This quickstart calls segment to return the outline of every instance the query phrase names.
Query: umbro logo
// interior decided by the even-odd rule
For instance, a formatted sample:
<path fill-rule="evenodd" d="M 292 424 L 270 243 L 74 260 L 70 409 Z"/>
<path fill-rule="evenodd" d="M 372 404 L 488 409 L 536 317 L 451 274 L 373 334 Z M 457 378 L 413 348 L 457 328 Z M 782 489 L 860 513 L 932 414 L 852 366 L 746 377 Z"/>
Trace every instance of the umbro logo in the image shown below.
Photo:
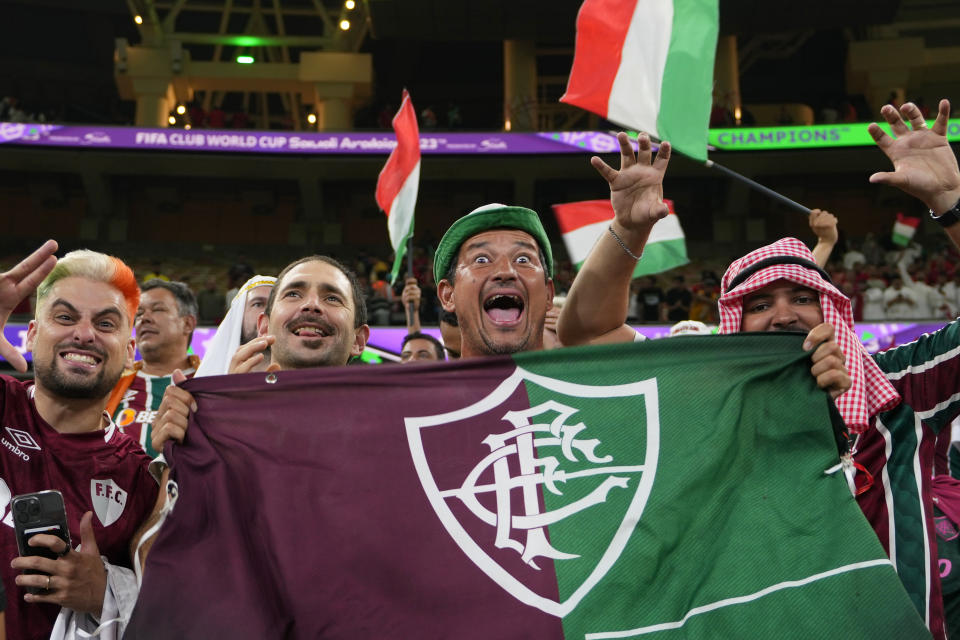
<path fill-rule="evenodd" d="M 10 427 L 6 427 L 6 430 L 13 440 L 14 444 L 20 447 L 37 450 L 41 450 L 40 446 L 28 432 L 16 429 Z"/>
<path fill-rule="evenodd" d="M 137 395 L 138 391 L 136 390 L 127 390 L 124 394 L 123 398 L 121 402 L 124 403 L 128 403 L 134 400 Z"/>
<path fill-rule="evenodd" d="M 0 436 L 0 443 L 14 454 L 25 462 L 30 460 L 30 456 L 23 449 L 41 450 L 40 446 L 30 433 L 22 430 L 6 427 L 5 429 L 12 440 Z"/>

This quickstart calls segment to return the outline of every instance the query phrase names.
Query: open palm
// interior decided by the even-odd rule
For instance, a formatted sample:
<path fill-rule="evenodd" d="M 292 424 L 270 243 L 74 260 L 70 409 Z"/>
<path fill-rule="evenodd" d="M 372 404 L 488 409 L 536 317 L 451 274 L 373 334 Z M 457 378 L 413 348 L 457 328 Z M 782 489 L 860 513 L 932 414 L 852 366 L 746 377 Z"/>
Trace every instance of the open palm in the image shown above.
<path fill-rule="evenodd" d="M 638 135 L 638 153 L 634 153 L 628 136 L 622 132 L 617 135 L 621 153 L 620 170 L 615 170 L 598 157 L 591 157 L 591 163 L 609 184 L 611 193 L 611 203 L 615 213 L 617 222 L 625 228 L 633 230 L 649 229 L 658 220 L 667 215 L 668 210 L 662 199 L 662 182 L 670 157 L 670 146 L 668 142 L 663 142 L 651 164 L 652 147 L 649 137 L 645 134 Z"/>

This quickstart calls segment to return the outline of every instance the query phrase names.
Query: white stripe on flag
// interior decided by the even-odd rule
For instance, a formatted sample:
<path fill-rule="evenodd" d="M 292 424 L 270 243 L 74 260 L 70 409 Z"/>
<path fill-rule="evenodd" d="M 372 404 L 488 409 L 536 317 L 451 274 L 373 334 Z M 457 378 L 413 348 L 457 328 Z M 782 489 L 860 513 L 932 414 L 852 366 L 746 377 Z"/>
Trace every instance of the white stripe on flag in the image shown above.
<path fill-rule="evenodd" d="M 563 238 L 571 260 L 575 265 L 579 265 L 586 259 L 597 240 L 607 229 L 611 221 L 592 223 L 575 229 L 564 234 Z M 652 229 L 644 250 L 645 254 L 651 249 L 653 244 L 666 241 L 679 240 L 683 241 L 685 238 L 677 215 L 671 214 L 656 223 Z"/>
<path fill-rule="evenodd" d="M 577 266 L 586 259 L 600 235 L 605 232 L 611 222 L 606 221 L 589 224 L 567 233 L 563 236 L 571 261 Z"/>
<path fill-rule="evenodd" d="M 638 0 L 623 45 L 620 64 L 609 97 L 607 118 L 611 121 L 647 132 L 657 138 L 661 137 L 657 131 L 657 118 L 660 110 L 662 84 L 673 27 L 673 2 L 660 0 Z"/>
<path fill-rule="evenodd" d="M 409 232 L 413 217 L 418 191 L 420 167 L 420 161 L 418 161 L 407 177 L 391 205 L 388 217 L 388 228 L 391 245 L 399 255 L 400 248 Z"/>

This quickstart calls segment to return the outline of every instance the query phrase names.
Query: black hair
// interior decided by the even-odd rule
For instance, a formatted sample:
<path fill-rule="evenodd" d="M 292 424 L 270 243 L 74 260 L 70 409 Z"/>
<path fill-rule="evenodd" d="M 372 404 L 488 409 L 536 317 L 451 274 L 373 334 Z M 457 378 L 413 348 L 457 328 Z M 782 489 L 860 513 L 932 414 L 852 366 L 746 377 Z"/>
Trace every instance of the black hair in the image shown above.
<path fill-rule="evenodd" d="M 431 335 L 420 332 L 412 332 L 405 336 L 402 341 L 402 348 L 405 347 L 408 342 L 415 339 L 424 339 L 431 343 L 437 356 L 437 359 L 442 361 L 446 359 L 445 354 L 445 350 L 441 342 Z"/>
<path fill-rule="evenodd" d="M 318 255 L 312 255 L 300 259 L 288 265 L 278 274 L 276 282 L 268 298 L 265 313 L 268 318 L 271 313 L 277 293 L 285 276 L 295 267 L 308 262 L 322 262 L 330 265 L 342 272 L 350 283 L 352 296 L 355 307 L 354 321 L 355 329 L 367 323 L 367 312 L 364 294 L 355 273 L 337 260 L 328 256 Z"/>

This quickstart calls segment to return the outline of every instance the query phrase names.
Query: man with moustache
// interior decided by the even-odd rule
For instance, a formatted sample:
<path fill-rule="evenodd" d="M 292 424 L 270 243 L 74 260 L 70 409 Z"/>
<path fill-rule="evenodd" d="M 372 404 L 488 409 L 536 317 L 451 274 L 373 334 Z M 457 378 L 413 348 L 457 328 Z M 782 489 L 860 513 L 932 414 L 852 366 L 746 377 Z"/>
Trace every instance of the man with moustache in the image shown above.
<path fill-rule="evenodd" d="M 541 349 L 543 345 L 543 329 L 547 310 L 552 307 L 554 288 L 552 280 L 553 258 L 550 243 L 536 212 L 523 207 L 492 204 L 478 208 L 453 223 L 440 241 L 434 260 L 434 274 L 438 284 L 438 296 L 444 310 L 456 315 L 461 335 L 461 356 L 465 358 L 487 355 L 505 354 Z"/>
<path fill-rule="evenodd" d="M 296 260 L 281 271 L 269 296 L 264 310 L 258 317 L 259 336 L 236 350 L 229 368 L 230 373 L 249 373 L 267 360 L 266 351 L 270 350 L 268 371 L 273 371 L 344 365 L 361 354 L 369 337 L 363 293 L 353 272 L 331 257 L 315 255 Z M 162 451 L 163 443 L 170 438 L 181 443 L 186 432 L 190 412 L 197 408 L 192 395 L 175 385 L 166 390 L 157 415 L 153 437 L 154 450 Z M 178 370 L 174 375 L 174 384 L 180 384 L 187 378 Z"/>
<path fill-rule="evenodd" d="M 891 558 L 908 593 L 935 638 L 947 638 L 938 562 L 934 505 L 953 516 L 952 526 L 960 525 L 960 500 L 948 490 L 938 494 L 932 479 L 935 437 L 960 411 L 955 377 L 960 364 L 960 322 L 955 321 L 910 343 L 870 356 L 856 337 L 849 299 L 836 289 L 809 249 L 795 238 L 785 238 L 734 261 L 724 275 L 720 304 L 722 334 L 743 331 L 809 331 L 805 349 L 836 333 L 837 341 L 824 343 L 814 351 L 812 371 L 821 387 L 830 390 L 851 433 L 863 433 L 851 441 L 851 455 L 861 472 L 854 478 L 857 501 Z M 960 170 L 946 137 L 950 103 L 943 99 L 934 126 L 929 129 L 917 106 L 907 102 L 899 110 L 888 104 L 881 111 L 895 136 L 891 137 L 873 123 L 868 131 L 894 165 L 894 171 L 872 174 L 870 183 L 893 185 L 920 199 L 954 244 L 960 247 Z M 616 309 L 619 292 L 628 290 L 629 276 L 621 253 L 600 241 L 594 249 L 572 287 L 560 323 L 561 339 L 574 343 L 605 332 L 626 333 Z M 632 253 L 640 253 L 653 222 L 666 210 L 658 205 L 658 194 L 670 149 L 649 165 L 649 140 L 645 141 L 647 158 L 626 179 L 595 157 L 592 162 L 610 182 L 612 200 L 622 188 L 647 191 L 646 205 L 626 216 L 617 210 L 615 225 L 625 225 Z M 829 346 L 828 361 L 845 361 L 850 373 L 845 390 L 836 375 L 820 366 L 816 355 Z M 600 291 L 595 288 L 600 276 L 613 286 Z M 956 615 L 951 632 L 960 629 L 960 615 Z"/>
<path fill-rule="evenodd" d="M 200 363 L 199 357 L 188 353 L 194 330 L 197 323 L 198 309 L 196 297 L 185 283 L 151 279 L 142 286 L 141 301 L 134 320 L 136 343 L 142 358 L 133 364 L 133 368 L 126 371 L 112 391 L 107 408 L 122 431 L 140 442 L 150 457 L 154 457 L 159 453 L 151 447 L 152 424 L 166 388 L 171 384 L 174 370 L 180 370 L 188 377 L 193 375 Z"/>
<path fill-rule="evenodd" d="M 0 529 L 0 575 L 7 589 L 6 622 L 9 638 L 27 639 L 49 638 L 60 612 L 90 631 L 101 621 L 117 618 L 116 584 L 130 563 L 127 544 L 155 501 L 158 487 L 146 468 L 149 461 L 137 443 L 120 432 L 103 408 L 128 358 L 132 360 L 131 322 L 138 305 L 139 291 L 132 270 L 116 258 L 91 251 L 72 251 L 58 262 L 54 255 L 58 245 L 50 240 L 8 272 L 0 274 L 0 324 L 5 323 L 12 309 L 37 288 L 36 318 L 29 323 L 26 345 L 33 354 L 35 385 L 0 376 L 0 416 L 4 429 L 0 460 L 0 494 L 3 498 L 2 510 L 9 513 Z M 83 542 L 77 551 L 55 535 L 35 534 L 28 544 L 46 549 L 60 557 L 54 560 L 38 556 L 19 557 L 9 508 L 10 496 L 54 489 L 63 495 L 72 543 Z M 5 340 L 0 340 L 0 354 L 19 371 L 27 371 L 25 359 Z"/>

